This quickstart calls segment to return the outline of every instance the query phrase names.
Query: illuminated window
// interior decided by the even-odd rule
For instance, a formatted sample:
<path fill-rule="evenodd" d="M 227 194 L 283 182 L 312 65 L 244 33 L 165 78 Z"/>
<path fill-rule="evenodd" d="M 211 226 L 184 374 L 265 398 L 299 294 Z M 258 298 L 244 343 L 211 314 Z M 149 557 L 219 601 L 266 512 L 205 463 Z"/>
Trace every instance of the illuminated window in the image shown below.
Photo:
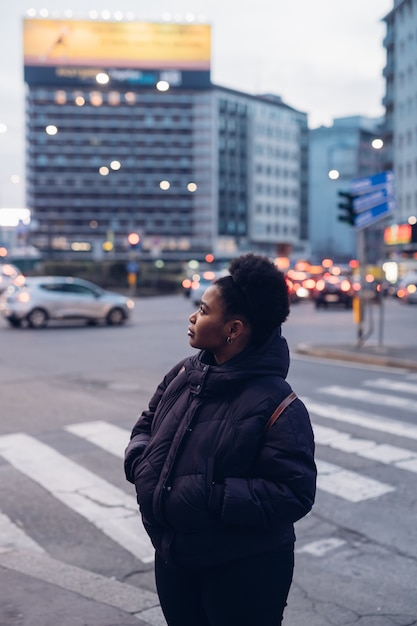
<path fill-rule="evenodd" d="M 101 106 L 103 102 L 103 98 L 101 93 L 97 91 L 92 91 L 90 94 L 90 101 L 93 106 Z"/>
<path fill-rule="evenodd" d="M 131 105 L 135 103 L 136 101 L 136 97 L 135 93 L 131 92 L 126 92 L 125 97 L 126 102 Z"/>
<path fill-rule="evenodd" d="M 85 103 L 85 99 L 82 94 L 83 93 L 77 92 L 75 92 L 74 95 L 74 101 L 77 106 L 83 106 Z"/>
<path fill-rule="evenodd" d="M 120 95 L 119 93 L 115 91 L 111 91 L 108 95 L 108 103 L 113 106 L 116 106 L 120 104 Z"/>
<path fill-rule="evenodd" d="M 60 105 L 64 105 L 66 103 L 67 99 L 66 93 L 64 90 L 60 90 L 55 93 L 55 102 Z"/>

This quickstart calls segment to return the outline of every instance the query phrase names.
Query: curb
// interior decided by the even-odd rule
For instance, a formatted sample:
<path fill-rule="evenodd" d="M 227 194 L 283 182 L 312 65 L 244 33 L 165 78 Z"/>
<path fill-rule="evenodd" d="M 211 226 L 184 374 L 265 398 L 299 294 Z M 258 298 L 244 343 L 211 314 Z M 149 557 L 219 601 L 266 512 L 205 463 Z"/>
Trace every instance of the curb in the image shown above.
<path fill-rule="evenodd" d="M 317 357 L 330 359 L 368 364 L 405 369 L 417 371 L 417 362 L 405 359 L 397 358 L 389 354 L 375 354 L 367 352 L 361 352 L 353 348 L 345 350 L 336 348 L 320 346 L 313 346 L 301 344 L 296 347 L 295 352 L 301 354 Z"/>

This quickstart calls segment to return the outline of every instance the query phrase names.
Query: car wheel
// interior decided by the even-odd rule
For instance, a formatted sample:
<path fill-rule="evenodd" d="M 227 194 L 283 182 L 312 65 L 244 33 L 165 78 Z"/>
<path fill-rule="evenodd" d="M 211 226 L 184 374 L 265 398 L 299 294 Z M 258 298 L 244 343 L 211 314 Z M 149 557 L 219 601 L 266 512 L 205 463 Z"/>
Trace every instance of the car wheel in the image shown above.
<path fill-rule="evenodd" d="M 42 328 L 46 326 L 48 318 L 46 311 L 40 308 L 35 308 L 28 314 L 27 319 L 28 323 L 31 328 Z"/>
<path fill-rule="evenodd" d="M 125 320 L 125 316 L 122 310 L 123 309 L 117 308 L 112 308 L 107 315 L 106 320 L 108 325 L 121 325 Z"/>

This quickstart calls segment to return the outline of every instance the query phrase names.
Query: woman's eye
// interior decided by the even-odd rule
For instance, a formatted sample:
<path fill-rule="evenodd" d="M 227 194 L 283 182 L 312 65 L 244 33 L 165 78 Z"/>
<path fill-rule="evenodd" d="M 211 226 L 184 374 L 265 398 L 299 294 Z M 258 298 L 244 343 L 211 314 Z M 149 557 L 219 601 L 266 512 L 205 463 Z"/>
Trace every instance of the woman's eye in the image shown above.
<path fill-rule="evenodd" d="M 198 310 L 198 311 L 200 314 L 204 314 L 204 309 L 201 305 Z"/>

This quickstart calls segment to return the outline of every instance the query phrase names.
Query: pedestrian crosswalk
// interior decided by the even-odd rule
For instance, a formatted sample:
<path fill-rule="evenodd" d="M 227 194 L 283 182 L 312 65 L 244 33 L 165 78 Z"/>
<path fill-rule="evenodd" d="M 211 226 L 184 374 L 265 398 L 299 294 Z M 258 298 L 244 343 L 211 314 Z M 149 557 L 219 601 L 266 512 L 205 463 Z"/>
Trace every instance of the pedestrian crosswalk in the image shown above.
<path fill-rule="evenodd" d="M 302 398 L 310 412 L 317 446 L 318 492 L 338 503 L 343 502 L 350 506 L 362 505 L 371 500 L 392 497 L 403 481 L 398 472 L 413 478 L 417 472 L 417 425 L 415 421 L 417 386 L 412 382 L 378 378 L 365 380 L 355 389 L 345 385 L 320 386 L 311 396 Z M 153 559 L 153 548 L 141 524 L 133 489 L 128 484 L 122 489 L 82 464 L 78 457 L 67 455 L 39 437 L 21 432 L 0 436 L 0 461 L 43 489 L 56 501 L 78 514 L 82 523 L 89 524 L 110 540 L 144 563 L 151 563 Z M 62 432 L 87 446 L 96 454 L 109 454 L 118 459 L 118 466 L 122 475 L 122 459 L 130 434 L 128 429 L 112 423 L 96 421 L 68 424 Z M 48 546 L 41 546 L 31 535 L 31 528 L 20 525 L 16 516 L 11 515 L 0 504 L 0 554 L 11 550 L 36 552 L 44 558 Z M 321 555 L 340 543 L 327 539 L 302 549 L 311 554 Z M 375 467 L 393 468 L 393 472 L 372 472 Z"/>
<path fill-rule="evenodd" d="M 48 491 L 57 499 L 100 529 L 103 533 L 140 559 L 146 563 L 153 559 L 153 553 L 149 541 L 143 533 L 138 533 L 138 516 L 136 503 L 133 498 L 97 475 L 57 452 L 49 446 L 25 434 L 19 433 L 0 437 L 0 454 L 15 468 Z"/>

